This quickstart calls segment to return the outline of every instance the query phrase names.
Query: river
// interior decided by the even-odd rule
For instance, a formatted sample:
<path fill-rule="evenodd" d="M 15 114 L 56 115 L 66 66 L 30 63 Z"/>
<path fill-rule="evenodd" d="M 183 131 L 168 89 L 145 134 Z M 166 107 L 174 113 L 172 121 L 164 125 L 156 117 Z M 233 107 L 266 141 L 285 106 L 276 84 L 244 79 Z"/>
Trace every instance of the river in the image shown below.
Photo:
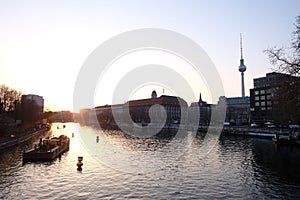
<path fill-rule="evenodd" d="M 32 141 L 0 152 L 0 199 L 121 199 L 125 198 L 140 199 L 254 199 L 298 199 L 300 195 L 300 148 L 292 148 L 283 146 L 277 147 L 269 140 L 264 139 L 227 136 L 221 136 L 206 156 L 201 154 L 203 140 L 189 135 L 183 139 L 178 138 L 168 139 L 148 139 L 140 140 L 129 137 L 117 131 L 101 131 L 71 123 L 65 123 L 65 128 L 60 124 L 53 124 L 51 129 L 54 136 L 62 134 L 68 135 L 71 139 L 70 150 L 60 158 L 50 163 L 22 163 L 22 152 L 32 147 Z M 78 156 L 83 156 L 83 171 L 77 171 L 76 165 Z"/>

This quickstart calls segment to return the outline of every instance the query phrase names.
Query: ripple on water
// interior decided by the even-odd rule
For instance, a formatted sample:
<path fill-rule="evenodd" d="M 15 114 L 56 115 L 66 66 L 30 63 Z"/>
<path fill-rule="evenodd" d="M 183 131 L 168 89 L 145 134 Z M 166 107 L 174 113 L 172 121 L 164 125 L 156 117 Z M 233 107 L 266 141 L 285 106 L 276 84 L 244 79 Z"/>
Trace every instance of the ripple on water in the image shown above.
<path fill-rule="evenodd" d="M 91 141 L 95 141 L 95 137 L 102 133 L 88 128 L 79 128 L 78 125 L 66 124 L 65 134 L 75 133 L 75 138 L 71 139 L 70 151 L 52 163 L 29 163 L 22 166 L 21 159 L 21 152 L 28 146 L 10 150 L 4 154 L 0 153 L 0 198 L 7 199 L 115 199 L 119 198 L 148 199 L 241 199 L 270 198 L 293 199 L 300 196 L 300 180 L 294 177 L 300 177 L 300 165 L 299 161 L 300 149 L 290 151 L 284 148 L 274 149 L 271 141 L 257 139 L 221 137 L 210 153 L 204 157 L 199 156 L 201 140 L 190 138 L 186 138 L 193 141 L 190 146 L 183 145 L 184 141 L 176 140 L 172 142 L 178 142 L 178 149 L 168 148 L 158 153 L 157 148 L 164 146 L 166 141 L 134 141 L 130 138 L 123 138 L 117 131 L 105 133 L 106 143 L 115 143 L 128 151 L 134 152 L 137 156 L 130 157 L 132 163 L 128 164 L 126 159 L 121 157 L 114 164 L 119 166 L 112 166 L 100 159 L 95 159 L 97 152 L 89 153 L 76 137 L 80 133 L 74 132 L 80 130 L 82 134 L 87 133 L 92 136 Z M 126 166 L 136 166 L 141 159 L 150 165 L 154 162 L 169 163 L 148 173 L 126 173 L 126 170 L 114 170 Z M 84 156 L 83 172 L 76 171 L 77 156 Z M 113 151 L 106 149 L 106 155 L 100 155 L 108 158 L 113 158 Z M 172 157 L 173 152 L 182 152 L 181 156 Z M 55 126 L 54 132 L 57 131 Z"/>

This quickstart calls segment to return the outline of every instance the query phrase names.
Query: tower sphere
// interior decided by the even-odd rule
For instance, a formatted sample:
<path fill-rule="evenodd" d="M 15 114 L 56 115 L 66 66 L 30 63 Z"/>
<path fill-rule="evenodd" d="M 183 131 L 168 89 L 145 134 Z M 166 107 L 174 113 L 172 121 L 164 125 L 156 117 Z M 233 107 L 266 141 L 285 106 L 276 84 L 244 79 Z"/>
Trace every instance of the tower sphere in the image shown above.
<path fill-rule="evenodd" d="M 245 67 L 244 63 L 242 59 L 239 67 L 239 71 L 241 72 L 245 72 L 246 70 L 246 65 Z"/>

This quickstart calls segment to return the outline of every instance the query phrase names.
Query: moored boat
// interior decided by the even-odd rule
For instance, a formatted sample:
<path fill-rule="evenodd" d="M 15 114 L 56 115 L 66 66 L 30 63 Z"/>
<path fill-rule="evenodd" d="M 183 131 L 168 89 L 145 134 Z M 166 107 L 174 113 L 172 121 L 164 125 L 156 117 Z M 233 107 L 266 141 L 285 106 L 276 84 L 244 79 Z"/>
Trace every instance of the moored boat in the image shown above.
<path fill-rule="evenodd" d="M 276 134 L 275 133 L 271 133 L 257 132 L 246 132 L 245 135 L 255 137 L 268 138 L 272 138 L 276 137 Z"/>
<path fill-rule="evenodd" d="M 70 141 L 69 137 L 65 136 L 66 135 L 62 135 L 58 137 L 54 137 L 50 139 L 48 139 L 40 140 L 40 143 L 35 145 L 33 149 L 23 152 L 23 162 L 34 161 L 51 161 L 60 156 L 65 152 L 69 150 L 69 145 Z"/>

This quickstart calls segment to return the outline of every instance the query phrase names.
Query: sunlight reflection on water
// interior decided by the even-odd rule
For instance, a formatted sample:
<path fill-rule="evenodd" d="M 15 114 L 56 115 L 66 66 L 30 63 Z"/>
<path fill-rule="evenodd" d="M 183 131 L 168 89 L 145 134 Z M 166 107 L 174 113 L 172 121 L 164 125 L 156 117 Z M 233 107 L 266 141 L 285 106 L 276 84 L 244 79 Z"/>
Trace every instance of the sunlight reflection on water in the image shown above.
<path fill-rule="evenodd" d="M 292 199 L 297 197 L 300 193 L 300 165 L 299 160 L 300 152 L 298 148 L 291 149 L 283 147 L 279 149 L 274 148 L 272 142 L 268 140 L 245 138 L 222 137 L 210 153 L 204 159 L 198 156 L 201 140 L 189 137 L 185 137 L 185 143 L 178 139 L 179 152 L 186 144 L 190 144 L 180 157 L 174 159 L 162 168 L 156 169 L 148 173 L 140 173 L 134 174 L 115 169 L 122 167 L 135 166 L 139 159 L 149 159 L 149 154 L 154 156 L 148 161 L 158 164 L 168 159 L 162 152 L 156 153 L 159 145 L 164 145 L 164 140 L 139 141 L 131 138 L 124 138 L 120 132 L 112 131 L 100 132 L 87 127 L 81 127 L 77 124 L 65 123 L 66 127 L 62 129 L 62 124 L 52 124 L 53 135 L 66 134 L 71 138 L 70 150 L 60 158 L 50 163 L 29 163 L 22 165 L 22 151 L 33 146 L 28 143 L 0 153 L 0 198 L 7 199 L 64 199 L 134 198 L 163 199 L 192 198 L 201 199 L 224 198 L 242 199 L 265 198 L 281 198 Z M 104 156 L 108 159 L 115 159 L 113 151 L 106 150 L 101 155 L 99 150 L 107 147 L 105 143 L 96 142 L 97 134 L 100 138 L 105 137 L 107 142 L 118 145 L 119 149 L 134 153 L 131 159 L 132 164 L 128 165 L 128 159 L 118 159 L 113 162 L 117 167 L 109 165 L 98 158 Z M 87 150 L 81 142 L 79 134 L 89 134 L 92 145 L 99 149 L 93 153 Z M 76 165 L 78 156 L 83 156 L 83 171 L 78 173 Z M 164 151 L 170 151 L 165 155 L 170 156 L 174 149 L 165 147 Z"/>

